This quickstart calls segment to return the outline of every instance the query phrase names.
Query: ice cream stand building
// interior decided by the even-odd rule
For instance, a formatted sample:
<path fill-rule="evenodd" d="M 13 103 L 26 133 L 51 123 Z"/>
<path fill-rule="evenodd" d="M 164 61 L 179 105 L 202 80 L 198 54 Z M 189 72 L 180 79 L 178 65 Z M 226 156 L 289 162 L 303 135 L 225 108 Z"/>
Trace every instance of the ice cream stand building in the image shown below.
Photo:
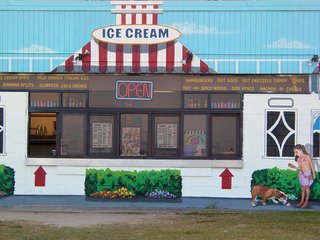
<path fill-rule="evenodd" d="M 83 195 L 86 169 L 105 169 L 133 171 L 172 169 L 180 170 L 182 182 L 182 196 L 221 197 L 249 197 L 252 174 L 255 170 L 272 168 L 287 169 L 288 162 L 293 162 L 292 147 L 298 143 L 304 144 L 310 153 L 317 170 L 319 166 L 319 127 L 320 117 L 319 76 L 320 2 L 310 1 L 169 1 L 94 1 L 47 2 L 25 1 L 1 2 L 0 24 L 2 31 L 0 45 L 0 163 L 13 168 L 15 172 L 15 194 Z"/>

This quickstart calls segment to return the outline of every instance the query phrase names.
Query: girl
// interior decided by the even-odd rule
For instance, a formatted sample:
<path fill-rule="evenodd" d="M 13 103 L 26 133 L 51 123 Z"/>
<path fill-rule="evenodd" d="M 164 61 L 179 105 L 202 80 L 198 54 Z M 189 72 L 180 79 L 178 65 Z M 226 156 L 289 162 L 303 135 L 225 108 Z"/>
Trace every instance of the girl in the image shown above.
<path fill-rule="evenodd" d="M 313 183 L 313 179 L 316 177 L 315 173 L 315 169 L 313 163 L 309 154 L 306 150 L 304 146 L 300 144 L 297 144 L 293 149 L 296 161 L 297 161 L 298 165 L 298 167 L 290 163 L 289 162 L 289 167 L 299 170 L 299 180 L 301 187 L 302 190 L 300 203 L 295 206 L 299 207 L 304 208 L 308 205 L 308 202 L 310 194 L 310 187 Z"/>

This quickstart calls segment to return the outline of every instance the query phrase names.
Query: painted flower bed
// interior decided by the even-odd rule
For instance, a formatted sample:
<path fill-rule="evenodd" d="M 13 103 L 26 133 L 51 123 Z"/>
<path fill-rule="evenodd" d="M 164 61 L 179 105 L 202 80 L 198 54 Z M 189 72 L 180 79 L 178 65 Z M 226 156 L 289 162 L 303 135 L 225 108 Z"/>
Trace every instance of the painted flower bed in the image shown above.
<path fill-rule="evenodd" d="M 173 194 L 169 192 L 156 189 L 154 191 L 150 193 L 146 193 L 144 196 L 148 198 L 161 199 L 173 199 L 178 197 Z"/>
<path fill-rule="evenodd" d="M 113 192 L 108 190 L 103 190 L 99 192 L 95 192 L 91 194 L 90 193 L 90 197 L 105 198 L 132 198 L 136 195 L 128 190 L 127 188 L 123 187 Z"/>
<path fill-rule="evenodd" d="M 172 199 L 181 197 L 182 187 L 182 180 L 179 170 L 163 170 L 157 171 L 153 170 L 149 171 L 113 171 L 110 169 L 96 170 L 98 169 L 87 169 L 85 183 L 85 194 L 87 197 L 104 198 L 136 198 L 141 197 L 153 199 Z"/>

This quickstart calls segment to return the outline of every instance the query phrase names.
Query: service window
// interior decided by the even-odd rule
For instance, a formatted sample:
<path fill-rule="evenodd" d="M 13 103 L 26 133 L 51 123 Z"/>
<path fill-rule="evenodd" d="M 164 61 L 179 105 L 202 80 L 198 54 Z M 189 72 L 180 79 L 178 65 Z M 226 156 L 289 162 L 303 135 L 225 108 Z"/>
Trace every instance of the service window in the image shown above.
<path fill-rule="evenodd" d="M 86 120 L 84 114 L 62 113 L 62 132 L 61 137 L 60 156 L 84 156 L 86 152 L 86 140 L 85 142 L 86 136 Z"/>
<path fill-rule="evenodd" d="M 155 130 L 154 141 L 155 145 L 154 150 L 154 156 L 157 157 L 177 157 L 179 154 L 179 129 L 180 121 L 178 116 L 155 116 L 155 121 L 154 119 L 155 126 Z"/>
<path fill-rule="evenodd" d="M 237 114 L 215 114 L 211 116 L 211 126 L 212 132 L 211 130 L 212 135 L 211 144 L 211 152 L 213 157 L 219 159 L 219 158 L 224 159 L 235 158 L 240 156 L 240 145 L 239 147 L 240 139 L 240 134 L 239 136 L 240 128 L 240 116 Z"/>
<path fill-rule="evenodd" d="M 97 115 L 93 115 L 89 117 L 90 125 L 90 132 L 89 136 L 90 140 L 89 145 L 89 153 L 92 154 L 97 154 L 114 155 L 114 128 L 115 130 L 114 121 L 114 116 Z"/>
<path fill-rule="evenodd" d="M 198 115 L 184 115 L 184 143 L 183 152 L 185 157 L 206 157 L 207 155 L 207 133 L 208 135 L 207 126 L 207 115 L 200 115 L 196 114 Z"/>
<path fill-rule="evenodd" d="M 120 156 L 148 156 L 148 114 L 121 114 L 121 132 L 120 137 L 121 147 Z"/>
<path fill-rule="evenodd" d="M 29 122 L 29 156 L 55 156 L 57 151 L 56 130 L 57 114 L 48 112 L 39 112 L 35 113 L 30 113 Z"/>

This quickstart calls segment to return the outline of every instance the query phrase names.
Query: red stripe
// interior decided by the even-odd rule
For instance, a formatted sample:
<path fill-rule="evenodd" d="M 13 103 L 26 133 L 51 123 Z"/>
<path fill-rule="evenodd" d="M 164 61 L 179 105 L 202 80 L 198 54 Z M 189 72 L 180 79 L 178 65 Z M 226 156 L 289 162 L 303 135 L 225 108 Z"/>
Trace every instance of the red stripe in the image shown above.
<path fill-rule="evenodd" d="M 142 14 L 142 24 L 146 24 L 147 22 L 147 15 L 146 14 Z"/>
<path fill-rule="evenodd" d="M 205 73 L 209 72 L 209 68 L 207 64 L 201 60 L 200 61 L 200 71 L 201 73 Z"/>
<path fill-rule="evenodd" d="M 191 70 L 191 61 L 187 59 L 188 57 L 188 50 L 187 48 L 183 46 L 183 50 L 182 51 L 183 55 L 182 57 L 184 58 L 182 58 L 185 62 L 186 63 L 182 64 L 182 68 L 185 73 L 189 73 Z"/>
<path fill-rule="evenodd" d="M 124 55 L 123 51 L 124 47 L 122 44 L 116 44 L 116 72 L 119 73 L 123 72 L 124 68 L 123 61 Z"/>
<path fill-rule="evenodd" d="M 65 68 L 67 72 L 72 72 L 74 69 L 74 61 L 73 63 L 74 59 L 74 55 L 70 56 L 65 62 Z"/>
<path fill-rule="evenodd" d="M 153 17 L 153 24 L 156 25 L 158 24 L 158 14 L 154 14 L 152 15 Z"/>
<path fill-rule="evenodd" d="M 99 42 L 99 70 L 101 73 L 105 73 L 107 70 L 107 63 L 108 65 L 107 58 L 108 44 L 104 42 Z"/>
<path fill-rule="evenodd" d="M 153 45 L 149 45 L 149 71 L 152 72 L 156 72 L 157 70 L 157 59 L 158 45 L 156 44 L 151 44 Z"/>
<path fill-rule="evenodd" d="M 136 14 L 131 14 L 131 24 L 136 24 Z M 136 9 L 136 5 L 132 5 L 132 9 Z"/>
<path fill-rule="evenodd" d="M 146 24 L 147 22 L 147 15 L 146 14 L 142 14 L 142 24 Z M 142 9 L 146 9 L 148 7 L 146 5 L 142 5 Z"/>
<path fill-rule="evenodd" d="M 132 71 L 136 73 L 140 71 L 140 45 L 132 45 Z"/>
<path fill-rule="evenodd" d="M 126 24 L 126 14 L 121 14 L 121 23 L 122 25 Z M 124 9 L 127 7 L 125 5 L 121 5 L 121 8 Z"/>
<path fill-rule="evenodd" d="M 82 49 L 82 70 L 84 73 L 88 73 L 90 71 L 91 63 L 91 42 L 88 42 Z M 88 50 L 87 52 L 89 53 L 85 54 L 86 50 Z"/>
<path fill-rule="evenodd" d="M 126 15 L 125 14 L 121 14 L 121 24 L 124 25 L 126 24 Z"/>
<path fill-rule="evenodd" d="M 131 24 L 136 24 L 136 14 L 132 14 L 131 17 Z"/>
<path fill-rule="evenodd" d="M 174 60 L 175 56 L 174 49 L 175 51 L 174 46 L 175 42 L 173 41 L 171 41 L 167 43 L 166 50 L 166 70 L 168 73 L 172 73 L 174 70 Z"/>
<path fill-rule="evenodd" d="M 153 19 L 153 24 L 156 25 L 158 24 L 158 14 L 154 14 L 152 15 Z M 153 7 L 154 9 L 158 9 L 158 5 L 154 5 Z"/>

